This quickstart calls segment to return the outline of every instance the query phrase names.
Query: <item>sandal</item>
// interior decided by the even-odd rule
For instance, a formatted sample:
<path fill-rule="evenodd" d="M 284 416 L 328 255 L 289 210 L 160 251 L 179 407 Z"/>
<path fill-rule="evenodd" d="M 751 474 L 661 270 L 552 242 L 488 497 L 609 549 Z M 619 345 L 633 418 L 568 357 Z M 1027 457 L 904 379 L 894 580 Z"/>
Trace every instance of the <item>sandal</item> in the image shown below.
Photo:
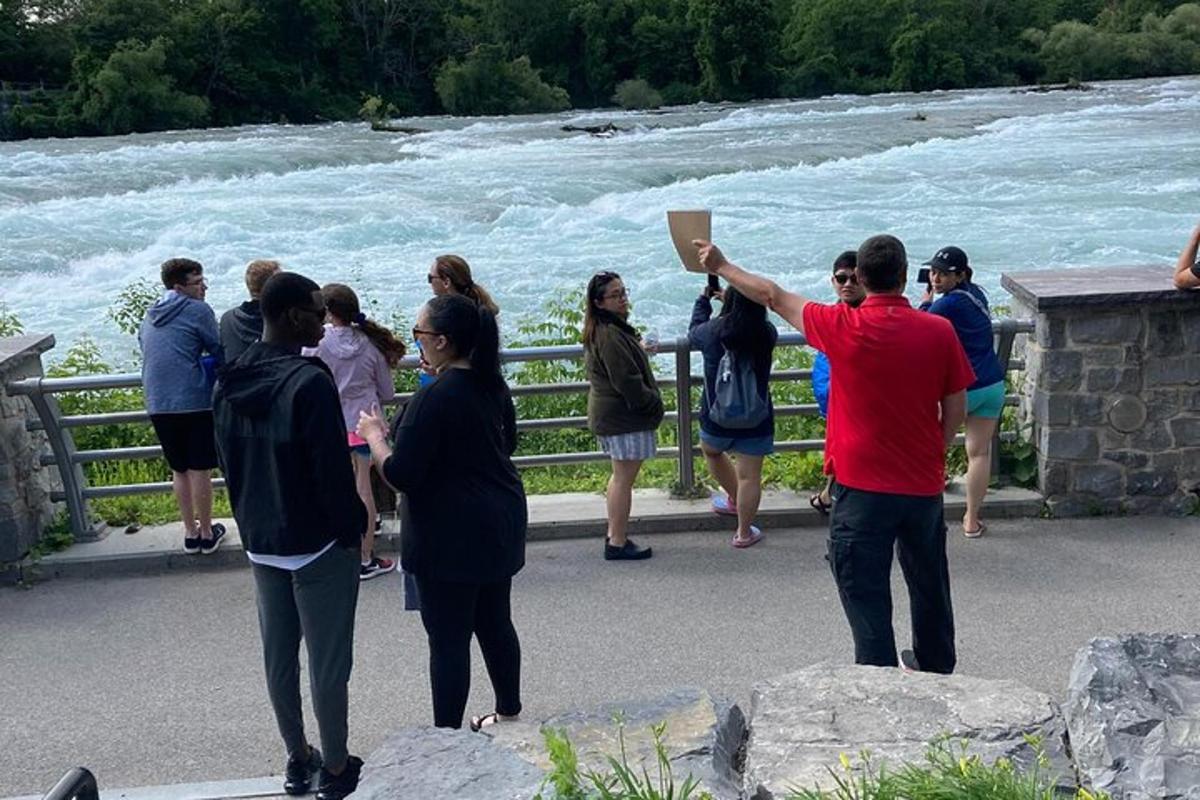
<path fill-rule="evenodd" d="M 752 525 L 750 528 L 750 536 L 745 539 L 740 538 L 735 534 L 730 544 L 735 548 L 748 548 L 760 542 L 765 536 L 758 527 Z"/>
<path fill-rule="evenodd" d="M 973 539 L 982 537 L 986 531 L 986 525 L 981 521 L 978 528 L 972 531 L 967 530 L 964 526 L 963 533 L 966 538 Z"/>
<path fill-rule="evenodd" d="M 737 516 L 737 505 L 731 501 L 728 495 L 721 495 L 713 495 L 711 503 L 712 509 L 716 514 L 730 516 Z"/>
<path fill-rule="evenodd" d="M 479 732 L 484 728 L 499 724 L 504 721 L 515 721 L 515 719 L 511 720 L 501 720 L 500 715 L 496 712 L 492 712 L 481 716 L 472 717 L 469 722 L 470 729 L 474 732 Z"/>
<path fill-rule="evenodd" d="M 824 516 L 828 516 L 831 512 L 832 506 L 832 502 L 827 502 L 822 499 L 821 493 L 818 493 L 811 496 L 809 501 L 812 508 Z"/>

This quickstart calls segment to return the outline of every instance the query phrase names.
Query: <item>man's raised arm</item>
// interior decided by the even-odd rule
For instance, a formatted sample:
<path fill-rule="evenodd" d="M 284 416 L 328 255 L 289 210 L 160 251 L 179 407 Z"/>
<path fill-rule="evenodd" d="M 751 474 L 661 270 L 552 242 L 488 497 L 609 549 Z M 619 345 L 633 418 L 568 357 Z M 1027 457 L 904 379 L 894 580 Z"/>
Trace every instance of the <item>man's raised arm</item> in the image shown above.
<path fill-rule="evenodd" d="M 748 298 L 777 313 L 803 335 L 803 308 L 810 300 L 804 296 L 784 290 L 773 281 L 745 270 L 731 263 L 716 245 L 706 240 L 694 240 L 693 244 L 698 248 L 700 262 L 706 271 L 719 275 Z"/>
<path fill-rule="evenodd" d="M 1178 260 L 1174 276 L 1174 283 L 1177 288 L 1182 289 L 1200 288 L 1200 268 L 1197 264 L 1197 252 L 1200 247 L 1200 225 L 1198 225 L 1192 233 Z"/>

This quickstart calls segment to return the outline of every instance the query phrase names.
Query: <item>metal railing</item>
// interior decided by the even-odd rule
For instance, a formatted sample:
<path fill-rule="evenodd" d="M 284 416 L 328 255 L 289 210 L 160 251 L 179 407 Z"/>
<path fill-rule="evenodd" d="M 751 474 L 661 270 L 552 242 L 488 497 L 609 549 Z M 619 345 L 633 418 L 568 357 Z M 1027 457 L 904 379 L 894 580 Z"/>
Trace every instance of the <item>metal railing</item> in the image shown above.
<path fill-rule="evenodd" d="M 119 424 L 149 423 L 149 415 L 144 410 L 72 415 L 63 415 L 55 396 L 61 393 L 133 388 L 142 386 L 140 374 L 130 373 L 56 378 L 29 378 L 8 383 L 7 393 L 29 396 L 39 418 L 26 423 L 29 429 L 46 431 L 52 453 L 42 455 L 44 465 L 58 466 L 64 489 L 52 494 L 52 500 L 66 502 L 72 532 L 78 541 L 96 537 L 86 504 L 89 499 L 171 491 L 171 482 L 160 482 L 89 487 L 81 465 L 95 462 L 161 458 L 161 446 L 77 450 L 71 432 L 75 428 Z M 660 388 L 675 388 L 678 410 L 666 413 L 663 424 L 674 424 L 678 443 L 688 442 L 690 446 L 659 447 L 655 458 L 676 458 L 678 485 L 686 491 L 695 485 L 694 457 L 701 453 L 692 436 L 693 421 L 698 412 L 690 402 L 690 389 L 703 383 L 703 377 L 691 374 L 692 351 L 686 337 L 661 341 L 657 353 L 674 355 L 674 377 L 657 380 Z M 583 359 L 582 345 L 557 346 L 506 349 L 500 354 L 504 363 Z M 1016 335 L 1033 331 L 1033 322 L 1008 319 L 994 322 L 997 352 L 1006 373 L 1025 366 L 1010 359 Z M 516 456 L 513 461 L 520 468 L 573 464 L 607 460 L 609 456 L 599 451 Z M 587 393 L 588 382 L 512 385 L 513 397 L 553 394 Z M 518 419 L 518 431 L 587 428 L 587 417 Z M 775 451 L 823 451 L 824 439 L 776 441 Z M 816 403 L 775 406 L 775 416 L 813 416 L 819 413 Z M 812 376 L 809 369 L 772 371 L 771 382 L 807 380 Z M 800 333 L 782 333 L 776 347 L 806 346 L 806 341 Z M 417 369 L 417 358 L 409 356 L 402 360 L 400 369 Z M 214 488 L 224 487 L 223 478 L 213 480 Z M 1018 399 L 1010 394 L 1005 403 L 1014 406 Z M 403 402 L 410 394 L 401 394 L 394 402 Z"/>
<path fill-rule="evenodd" d="M 76 767 L 66 773 L 48 793 L 44 795 L 43 800 L 99 800 L 99 795 L 97 782 L 93 774 L 84 767 Z"/>

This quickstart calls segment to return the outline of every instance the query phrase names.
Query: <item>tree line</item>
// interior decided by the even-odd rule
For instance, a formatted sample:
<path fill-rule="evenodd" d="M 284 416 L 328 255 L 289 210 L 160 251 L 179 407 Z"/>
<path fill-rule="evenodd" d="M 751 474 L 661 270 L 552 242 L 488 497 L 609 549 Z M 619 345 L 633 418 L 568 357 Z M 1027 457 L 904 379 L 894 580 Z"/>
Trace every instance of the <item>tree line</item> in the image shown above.
<path fill-rule="evenodd" d="M 941 89 L 1200 73 L 1200 4 L 1168 0 L 0 0 L 0 137 L 74 136 L 283 121 L 296 123 L 424 113 L 505 114 L 610 106 L 642 108 L 694 102 Z"/>

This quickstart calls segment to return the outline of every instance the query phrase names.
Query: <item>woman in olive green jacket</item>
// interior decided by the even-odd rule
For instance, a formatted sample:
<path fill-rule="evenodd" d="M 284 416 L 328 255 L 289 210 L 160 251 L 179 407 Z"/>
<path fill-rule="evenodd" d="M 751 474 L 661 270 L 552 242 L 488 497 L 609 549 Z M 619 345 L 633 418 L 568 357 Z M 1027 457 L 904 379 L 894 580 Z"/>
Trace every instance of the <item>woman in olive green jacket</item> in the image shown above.
<path fill-rule="evenodd" d="M 598 437 L 603 450 L 611 456 L 613 471 L 606 492 L 608 529 L 604 555 L 607 560 L 639 560 L 651 557 L 651 548 L 637 546 L 627 538 L 626 530 L 631 507 L 633 485 L 643 461 L 654 456 L 656 449 L 656 431 L 664 416 L 662 400 L 639 333 L 626 322 L 629 312 L 628 295 L 618 274 L 602 271 L 592 277 L 588 285 L 583 334 L 586 369 L 590 386 L 588 401 L 589 428 Z"/>

